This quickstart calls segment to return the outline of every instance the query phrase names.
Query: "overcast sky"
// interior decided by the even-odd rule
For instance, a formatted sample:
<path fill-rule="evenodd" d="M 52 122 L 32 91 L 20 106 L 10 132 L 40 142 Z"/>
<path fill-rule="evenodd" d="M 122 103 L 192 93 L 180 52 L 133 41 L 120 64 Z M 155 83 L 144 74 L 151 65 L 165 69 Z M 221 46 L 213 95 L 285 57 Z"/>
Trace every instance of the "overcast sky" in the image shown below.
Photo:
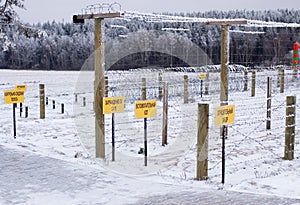
<path fill-rule="evenodd" d="M 283 8 L 291 8 L 300 9 L 300 0 L 120 0 L 116 1 L 122 5 L 122 10 L 131 10 L 143 12 L 162 12 L 166 11 L 171 12 L 188 12 L 197 11 L 220 10 L 245 9 L 250 10 L 259 10 Z M 33 23 L 51 21 L 53 20 L 61 22 L 61 21 L 70 22 L 72 19 L 72 15 L 80 13 L 82 8 L 84 8 L 88 5 L 99 3 L 110 3 L 117 2 L 114 0 L 107 0 L 103 1 L 91 0 L 25 0 L 25 4 L 26 10 L 18 10 L 20 18 L 25 22 Z"/>

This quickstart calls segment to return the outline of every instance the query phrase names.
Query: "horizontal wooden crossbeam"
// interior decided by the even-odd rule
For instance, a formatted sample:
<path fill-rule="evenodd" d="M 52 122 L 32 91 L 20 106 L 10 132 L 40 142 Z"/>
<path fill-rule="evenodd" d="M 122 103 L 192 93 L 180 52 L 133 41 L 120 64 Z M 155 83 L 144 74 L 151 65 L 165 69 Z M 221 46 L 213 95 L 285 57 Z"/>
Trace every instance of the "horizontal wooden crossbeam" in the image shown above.
<path fill-rule="evenodd" d="M 215 25 L 213 26 L 220 25 L 240 25 L 249 23 L 246 21 L 248 20 L 217 20 L 215 21 L 210 21 L 205 23 L 205 25 Z"/>

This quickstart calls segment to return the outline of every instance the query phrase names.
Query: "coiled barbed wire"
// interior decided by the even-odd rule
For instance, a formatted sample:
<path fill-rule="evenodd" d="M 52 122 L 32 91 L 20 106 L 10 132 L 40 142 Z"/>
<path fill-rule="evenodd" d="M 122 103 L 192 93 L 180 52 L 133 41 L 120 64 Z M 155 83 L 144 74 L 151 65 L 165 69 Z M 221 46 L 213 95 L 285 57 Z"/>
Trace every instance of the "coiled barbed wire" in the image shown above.
<path fill-rule="evenodd" d="M 105 3 L 89 5 L 86 8 L 82 9 L 82 14 L 88 14 L 93 13 L 91 14 L 100 13 L 108 13 L 117 12 L 121 11 L 121 5 L 119 3 L 115 2 L 111 4 L 109 3 Z"/>

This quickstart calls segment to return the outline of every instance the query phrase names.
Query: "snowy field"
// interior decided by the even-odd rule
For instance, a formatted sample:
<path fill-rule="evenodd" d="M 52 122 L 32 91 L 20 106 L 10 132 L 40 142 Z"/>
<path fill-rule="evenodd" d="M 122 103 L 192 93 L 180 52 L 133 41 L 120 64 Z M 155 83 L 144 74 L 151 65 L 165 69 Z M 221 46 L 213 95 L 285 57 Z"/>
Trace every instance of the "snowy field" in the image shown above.
<path fill-rule="evenodd" d="M 228 191 L 234 191 L 272 195 L 295 198 L 300 198 L 300 174 L 299 117 L 299 105 L 296 106 L 295 160 L 289 161 L 283 160 L 285 138 L 285 113 L 286 95 L 296 95 L 299 103 L 300 90 L 298 81 L 294 82 L 286 70 L 285 92 L 280 94 L 277 85 L 277 71 L 262 71 L 257 73 L 256 97 L 250 97 L 251 80 L 249 75 L 248 91 L 242 91 L 240 83 L 230 81 L 229 104 L 235 105 L 235 123 L 229 126 L 229 134 L 226 143 L 226 167 L 225 186 L 221 185 L 221 141 L 219 135 L 219 128 L 215 124 L 215 108 L 219 106 L 219 95 L 217 91 L 218 79 L 218 74 L 212 72 L 209 82 L 204 82 L 204 85 L 210 85 L 210 94 L 201 98 L 199 92 L 200 82 L 197 78 L 197 73 L 187 73 L 192 85 L 189 89 L 189 104 L 183 104 L 183 73 L 173 72 L 162 73 L 163 81 L 168 81 L 170 87 L 169 108 L 169 133 L 167 146 L 161 146 L 162 118 L 162 101 L 157 99 L 157 117 L 148 119 L 148 167 L 143 166 L 144 158 L 137 153 L 143 145 L 143 120 L 134 118 L 134 100 L 140 100 L 141 77 L 147 77 L 147 99 L 157 98 L 158 92 L 157 72 L 140 71 L 124 72 L 110 72 L 106 73 L 109 79 L 109 96 L 125 95 L 125 112 L 115 114 L 116 156 L 116 162 L 111 162 L 111 115 L 106 115 L 105 123 L 106 143 L 106 160 L 95 159 L 94 118 L 93 105 L 94 72 L 26 71 L 0 70 L 0 85 L 1 91 L 14 89 L 15 85 L 26 84 L 27 89 L 24 106 L 29 106 L 29 117 L 21 116 L 17 108 L 17 139 L 12 138 L 12 105 L 5 104 L 1 94 L 0 114 L 0 145 L 7 148 L 30 151 L 35 154 L 63 160 L 77 164 L 94 167 L 98 167 L 102 170 L 118 174 L 124 181 L 128 177 L 142 180 L 184 185 L 199 189 L 224 189 Z M 209 122 L 209 130 L 208 181 L 195 181 L 196 169 L 197 113 L 198 103 L 208 103 L 210 107 Z M 268 76 L 272 77 L 272 99 L 271 130 L 266 130 L 266 82 Z M 49 99 L 49 103 L 46 107 L 46 119 L 39 119 L 39 87 L 40 83 L 45 84 L 46 95 Z M 230 79 L 243 79 L 243 73 L 230 73 Z M 60 114 L 60 107 L 63 102 L 65 106 L 65 114 Z M 56 100 L 56 109 L 52 109 L 52 100 Z M 83 106 L 83 97 L 86 97 L 86 106 Z M 77 102 L 74 101 L 77 93 Z"/>

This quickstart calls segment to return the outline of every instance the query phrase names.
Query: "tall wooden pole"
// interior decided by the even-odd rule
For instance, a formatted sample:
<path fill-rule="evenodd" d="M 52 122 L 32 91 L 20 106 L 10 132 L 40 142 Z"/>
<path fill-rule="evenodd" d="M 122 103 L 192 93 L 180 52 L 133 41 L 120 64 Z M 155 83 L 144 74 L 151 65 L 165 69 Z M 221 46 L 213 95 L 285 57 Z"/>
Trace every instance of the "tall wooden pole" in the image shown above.
<path fill-rule="evenodd" d="M 229 62 L 228 57 L 228 25 L 222 25 L 222 37 L 221 56 L 221 65 L 220 80 L 221 78 L 220 85 L 220 105 L 223 106 L 228 105 L 228 69 L 227 67 Z M 227 133 L 227 126 L 222 126 L 220 129 L 220 136 L 224 136 L 223 135 L 224 132 L 227 139 L 228 134 Z"/>
<path fill-rule="evenodd" d="M 95 70 L 94 93 L 94 100 L 95 122 L 95 137 L 96 157 L 104 159 L 105 157 L 105 133 L 103 107 L 103 99 L 105 91 L 104 66 L 104 50 L 103 33 L 104 35 L 103 28 L 103 20 L 106 18 L 112 18 L 121 17 L 120 11 L 115 13 L 99 13 L 94 14 L 94 13 L 78 15 L 73 15 L 73 23 L 84 23 L 84 19 L 94 19 L 94 29 L 95 27 L 94 36 L 94 43 L 95 41 L 94 49 L 94 64 Z"/>
<path fill-rule="evenodd" d="M 99 18 L 95 20 L 95 31 L 94 35 L 95 39 L 95 50 L 94 54 L 95 74 L 95 88 L 94 95 L 95 101 L 94 105 L 95 115 L 95 133 L 96 153 L 96 157 L 104 159 L 105 157 L 105 130 L 104 123 L 103 104 L 104 90 L 105 86 L 104 71 L 104 53 L 103 36 L 102 38 L 103 33 L 102 28 L 103 30 L 103 19 Z"/>

